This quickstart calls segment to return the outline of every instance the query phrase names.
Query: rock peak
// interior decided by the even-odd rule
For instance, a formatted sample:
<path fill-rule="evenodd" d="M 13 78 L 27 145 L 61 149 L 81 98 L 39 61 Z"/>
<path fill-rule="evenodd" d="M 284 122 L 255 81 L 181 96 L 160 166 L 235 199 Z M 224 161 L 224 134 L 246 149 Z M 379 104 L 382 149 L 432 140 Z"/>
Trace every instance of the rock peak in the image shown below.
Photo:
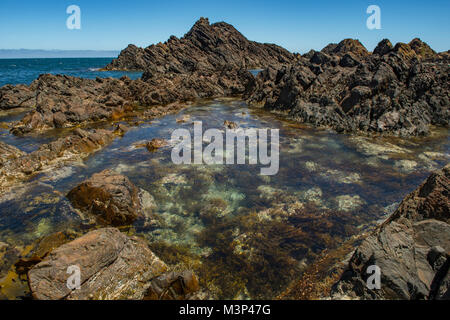
<path fill-rule="evenodd" d="M 374 50 L 373 53 L 381 56 L 390 52 L 393 48 L 393 46 L 389 39 L 382 39 L 384 40 L 380 41 Z"/>

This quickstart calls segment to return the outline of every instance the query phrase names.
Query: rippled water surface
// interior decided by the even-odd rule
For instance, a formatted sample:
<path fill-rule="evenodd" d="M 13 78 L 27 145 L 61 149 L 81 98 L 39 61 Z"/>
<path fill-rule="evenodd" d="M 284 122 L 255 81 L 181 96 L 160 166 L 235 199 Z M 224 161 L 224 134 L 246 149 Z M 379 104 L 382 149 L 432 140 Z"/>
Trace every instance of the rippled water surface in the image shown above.
<path fill-rule="evenodd" d="M 287 121 L 265 111 L 249 109 L 242 101 L 224 99 L 200 103 L 179 113 L 150 122 L 144 121 L 107 147 L 91 156 L 82 163 L 41 174 L 11 195 L 4 195 L 0 204 L 0 241 L 21 247 L 42 236 L 57 231 L 71 229 L 76 231 L 87 230 L 94 227 L 76 212 L 65 197 L 67 192 L 94 173 L 109 168 L 125 175 L 135 184 L 150 194 L 155 205 L 153 223 L 137 223 L 125 231 L 147 237 L 151 247 L 162 259 L 175 268 L 193 268 L 199 276 L 204 286 L 218 298 L 273 298 L 283 290 L 321 250 L 335 248 L 346 239 L 390 214 L 405 195 L 417 187 L 431 171 L 444 165 L 449 158 L 450 146 L 447 129 L 435 129 L 431 137 L 406 139 L 357 137 L 312 128 Z M 280 170 L 276 176 L 260 176 L 260 166 L 244 165 L 174 165 L 171 160 L 171 147 L 166 147 L 154 153 L 138 147 L 140 143 L 156 138 L 169 139 L 173 130 L 180 127 L 193 130 L 193 121 L 202 121 L 204 130 L 211 128 L 224 129 L 224 120 L 234 121 L 242 128 L 280 128 Z M 30 151 L 35 144 L 61 132 L 48 133 L 44 136 L 16 138 L 5 131 L 0 131 L 0 139 Z M 137 119 L 129 119 L 128 125 L 134 124 Z M 175 121 L 181 118 L 188 120 L 182 123 Z M 102 124 L 109 128 L 113 124 Z"/>
<path fill-rule="evenodd" d="M 110 77 L 119 78 L 126 75 L 133 79 L 141 78 L 142 72 L 117 72 L 119 71 L 104 72 L 99 70 L 112 61 L 112 58 L 37 58 L 35 59 L 0 59 L 0 87 L 9 84 L 15 85 L 18 84 L 29 84 L 41 74 L 63 74 L 77 77 L 93 79 L 97 77 L 104 78 Z"/>

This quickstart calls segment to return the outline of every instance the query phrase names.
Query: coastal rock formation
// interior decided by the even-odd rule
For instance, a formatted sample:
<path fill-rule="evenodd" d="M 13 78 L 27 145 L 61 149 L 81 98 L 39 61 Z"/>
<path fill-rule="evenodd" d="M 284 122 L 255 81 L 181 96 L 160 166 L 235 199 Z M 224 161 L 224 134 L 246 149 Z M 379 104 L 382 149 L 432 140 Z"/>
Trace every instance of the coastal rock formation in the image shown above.
<path fill-rule="evenodd" d="M 17 108 L 33 108 L 35 104 L 34 93 L 36 88 L 35 87 L 36 83 L 29 86 L 23 85 L 19 85 L 15 86 L 11 85 L 7 85 L 0 88 L 0 110 L 7 110 Z"/>
<path fill-rule="evenodd" d="M 357 248 L 350 260 L 347 268 L 332 290 L 332 297 L 336 299 L 348 298 L 371 299 L 450 299 L 450 164 L 434 173 L 419 187 L 405 198 L 398 208 L 384 223 Z M 381 289 L 368 289 L 366 282 L 369 276 L 367 270 L 370 265 L 377 265 L 381 271 Z"/>
<path fill-rule="evenodd" d="M 103 120 L 117 120 L 133 112 L 135 106 L 148 107 L 150 113 L 161 114 L 164 108 L 179 110 L 183 107 L 183 103 L 197 99 L 241 95 L 251 104 L 286 113 L 297 121 L 333 128 L 339 132 L 367 132 L 407 136 L 428 134 L 430 125 L 448 126 L 450 121 L 449 98 L 449 68 L 450 54 L 434 52 L 427 44 L 416 38 L 409 43 L 398 43 L 394 46 L 386 39 L 380 42 L 372 54 L 357 40 L 346 39 L 337 44 L 330 44 L 320 51 L 312 50 L 303 56 L 295 55 L 276 45 L 256 43 L 248 40 L 232 26 L 223 22 L 212 24 L 202 17 L 182 39 L 172 37 L 165 43 L 150 46 L 144 49 L 131 45 L 107 66 L 105 70 L 143 70 L 142 79 L 132 80 L 126 77 L 119 79 L 81 79 L 65 76 L 42 75 L 29 86 L 6 86 L 0 89 L 0 109 L 14 108 L 19 105 L 36 108 L 12 126 L 12 133 L 19 134 L 55 128 L 73 127 L 81 123 Z M 254 68 L 264 69 L 256 78 L 248 71 Z"/>
<path fill-rule="evenodd" d="M 33 103 L 36 109 L 27 114 L 13 129 L 13 133 L 18 134 L 26 133 L 35 130 L 43 130 L 51 128 L 61 128 L 68 127 L 85 122 L 119 118 L 124 115 L 126 111 L 131 109 L 132 101 L 132 94 L 129 89 L 126 81 L 115 79 L 101 79 L 91 80 L 59 75 L 53 75 L 47 74 L 39 77 L 27 90 L 27 92 L 35 88 L 33 92 Z"/>
<path fill-rule="evenodd" d="M 150 281 L 167 271 L 167 266 L 151 251 L 143 240 L 135 237 L 128 237 L 112 227 L 93 231 L 71 242 L 65 244 L 54 250 L 41 262 L 32 268 L 28 274 L 29 283 L 32 294 L 35 299 L 46 300 L 91 300 L 142 299 L 150 285 Z M 69 289 L 67 285 L 71 273 L 67 273 L 69 267 L 78 266 L 80 273 L 80 288 Z"/>
<path fill-rule="evenodd" d="M 99 220 L 107 225 L 118 226 L 130 224 L 137 218 L 142 215 L 143 207 L 139 193 L 139 189 L 126 177 L 109 170 L 105 170 L 95 174 L 87 180 L 83 182 L 69 192 L 67 196 L 74 207 L 91 214 L 97 216 Z"/>
<path fill-rule="evenodd" d="M 167 42 L 149 46 L 145 49 L 130 45 L 120 53 L 119 57 L 111 62 L 105 69 L 110 70 L 140 70 L 145 71 L 144 78 L 148 79 L 154 76 L 168 73 L 179 74 L 187 74 L 199 71 L 217 72 L 225 69 L 246 70 L 291 63 L 295 60 L 295 56 L 287 50 L 272 44 L 263 44 L 248 40 L 231 25 L 224 22 L 210 24 L 208 18 L 200 18 L 186 35 L 179 39 L 173 35 Z"/>
<path fill-rule="evenodd" d="M 30 153 L 26 153 L 21 151 L 16 148 L 0 142 L 0 149 L 2 152 L 0 158 L 0 190 L 11 185 L 15 182 L 22 181 L 34 174 L 40 172 L 54 168 L 68 162 L 78 161 L 108 144 L 114 139 L 114 135 L 112 131 L 102 130 L 103 129 L 88 131 L 80 129 L 75 129 L 73 133 L 63 138 L 60 138 L 48 144 L 41 145 L 38 150 Z"/>
<path fill-rule="evenodd" d="M 56 75 L 42 75 L 29 87 L 24 86 L 14 88 L 15 92 L 23 87 L 27 94 L 34 88 L 33 104 L 36 108 L 30 112 L 20 121 L 14 124 L 11 131 L 18 135 L 36 131 L 42 131 L 55 128 L 69 128 L 80 124 L 104 120 L 117 120 L 133 112 L 135 106 L 147 106 L 156 116 L 166 113 L 170 110 L 166 105 L 175 103 L 176 108 L 171 107 L 172 111 L 179 111 L 183 106 L 180 102 L 190 101 L 201 98 L 216 97 L 240 94 L 244 92 L 247 83 L 253 76 L 247 71 L 226 69 L 221 72 L 196 72 L 192 74 L 180 74 L 154 77 L 142 80 L 130 80 L 127 76 L 120 79 L 82 79 L 68 76 Z"/>
<path fill-rule="evenodd" d="M 270 67 L 259 74 L 248 86 L 245 96 L 250 104 L 261 105 L 268 109 L 287 113 L 296 120 L 319 126 L 331 127 L 340 132 L 363 132 L 386 133 L 405 136 L 414 135 L 426 135 L 429 131 L 429 124 L 447 126 L 450 122 L 450 110 L 449 106 L 450 82 L 448 76 L 450 69 L 447 56 L 434 53 L 429 46 L 415 38 L 409 45 L 399 43 L 393 48 L 388 40 L 384 40 L 378 45 L 373 54 L 369 54 L 357 40 L 346 39 L 337 45 L 329 45 L 320 52 L 309 52 L 292 65 L 279 68 Z"/>

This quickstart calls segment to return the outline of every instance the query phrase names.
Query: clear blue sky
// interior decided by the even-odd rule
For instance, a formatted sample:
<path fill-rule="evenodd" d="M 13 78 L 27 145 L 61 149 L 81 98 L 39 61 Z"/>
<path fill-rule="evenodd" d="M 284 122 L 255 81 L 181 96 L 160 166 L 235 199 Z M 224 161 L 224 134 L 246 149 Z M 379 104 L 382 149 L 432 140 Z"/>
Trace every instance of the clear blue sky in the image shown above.
<path fill-rule="evenodd" d="M 450 9 L 450 0 L 371 1 L 341 0 L 342 1 L 298 0 L 259 1 L 231 0 L 214 1 L 210 0 L 179 1 L 173 0 L 97 0 L 66 0 L 40 1 L 0 0 L 0 49 L 66 49 L 119 50 L 131 43 L 142 46 L 167 40 L 170 35 L 182 36 L 200 16 L 209 17 L 211 22 L 224 21 L 232 24 L 249 39 L 261 42 L 276 43 L 292 51 L 303 53 L 311 48 L 320 49 L 330 42 L 337 42 L 345 38 L 358 38 L 371 51 L 382 38 L 388 38 L 394 43 L 399 41 L 408 42 L 416 36 L 429 43 L 436 51 L 450 50 L 450 20 L 448 16 Z M 366 29 L 366 8 L 373 3 L 381 8 L 382 30 L 371 30 Z M 66 8 L 73 3 L 81 8 L 81 30 L 67 30 L 66 25 Z"/>

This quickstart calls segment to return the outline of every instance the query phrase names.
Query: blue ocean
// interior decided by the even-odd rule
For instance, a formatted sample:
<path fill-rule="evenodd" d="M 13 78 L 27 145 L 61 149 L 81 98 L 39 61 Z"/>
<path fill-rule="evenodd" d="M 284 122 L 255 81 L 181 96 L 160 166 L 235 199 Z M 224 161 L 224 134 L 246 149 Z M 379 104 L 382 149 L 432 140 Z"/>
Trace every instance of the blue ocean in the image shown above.
<path fill-rule="evenodd" d="M 0 59 L 0 87 L 9 84 L 15 85 L 18 84 L 30 84 L 33 80 L 37 79 L 39 75 L 48 73 L 53 74 L 63 74 L 77 77 L 93 79 L 97 77 L 106 78 L 110 77 L 117 78 L 127 75 L 132 79 L 136 79 L 141 77 L 142 73 L 138 72 L 106 71 L 99 71 L 99 69 L 104 67 L 111 62 L 113 58 L 37 58 L 35 59 Z"/>

